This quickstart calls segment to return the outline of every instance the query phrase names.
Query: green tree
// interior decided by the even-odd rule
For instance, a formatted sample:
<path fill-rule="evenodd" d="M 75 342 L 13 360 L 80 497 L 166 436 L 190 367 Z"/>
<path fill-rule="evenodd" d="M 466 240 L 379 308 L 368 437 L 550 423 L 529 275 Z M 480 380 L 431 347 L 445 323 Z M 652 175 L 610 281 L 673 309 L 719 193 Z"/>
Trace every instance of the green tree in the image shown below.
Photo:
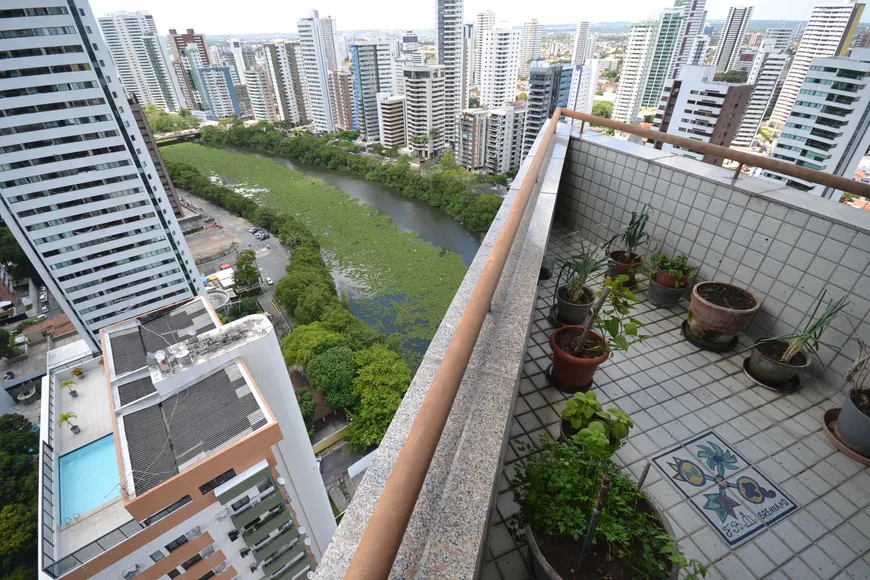
<path fill-rule="evenodd" d="M 306 367 L 306 374 L 312 387 L 324 394 L 328 406 L 335 410 L 353 408 L 360 399 L 352 387 L 357 368 L 353 352 L 348 346 L 338 346 L 329 349 L 313 358 Z"/>
<path fill-rule="evenodd" d="M 455 156 L 451 153 L 446 153 L 441 157 L 440 161 L 440 165 L 441 169 L 446 170 L 450 170 L 459 168 Z"/>
<path fill-rule="evenodd" d="M 614 69 L 608 69 L 603 72 L 602 76 L 605 81 L 610 83 L 614 83 L 619 82 L 620 74 L 618 70 Z"/>
<path fill-rule="evenodd" d="M 528 94 L 525 92 L 520 92 L 520 93 L 516 95 L 516 100 L 519 101 L 527 101 L 528 99 Z"/>
<path fill-rule="evenodd" d="M 38 441 L 38 434 L 32 430 L 32 423 L 23 416 L 16 413 L 10 413 L 0 416 L 0 451 L 12 454 L 31 454 L 32 450 L 36 448 Z"/>
<path fill-rule="evenodd" d="M 149 104 L 144 107 L 146 118 L 153 132 L 157 134 L 184 130 L 198 127 L 200 123 L 199 119 L 193 115 L 186 109 L 180 109 L 178 114 L 169 113 L 153 104 Z"/>
<path fill-rule="evenodd" d="M 11 336 L 7 330 L 0 329 L 0 357 L 11 358 L 20 354 L 20 350 L 13 346 Z"/>
<path fill-rule="evenodd" d="M 31 278 L 38 283 L 39 279 L 38 275 L 26 255 L 23 251 L 11 232 L 8 227 L 0 227 L 0 262 L 12 276 L 14 279 Z"/>
<path fill-rule="evenodd" d="M 236 289 L 243 289 L 255 286 L 259 283 L 260 274 L 256 264 L 256 253 L 252 250 L 243 250 L 238 253 L 234 269 L 233 276 Z"/>
<path fill-rule="evenodd" d="M 315 322 L 310 324 L 296 327 L 285 339 L 282 350 L 286 364 L 293 366 L 304 366 L 317 354 L 316 349 L 322 344 L 328 341 L 335 341 L 341 338 L 340 334 L 327 328 L 321 322 Z"/>
<path fill-rule="evenodd" d="M 748 78 L 748 71 L 741 71 L 734 69 L 728 71 L 715 73 L 713 81 L 733 83 L 745 83 Z"/>
<path fill-rule="evenodd" d="M 480 101 L 478 97 L 470 97 L 468 101 L 468 107 L 471 108 L 476 108 L 480 106 Z"/>
<path fill-rule="evenodd" d="M 303 292 L 299 299 L 296 307 L 293 312 L 293 316 L 296 323 L 303 325 L 318 321 L 327 307 L 334 302 L 338 302 L 335 294 L 323 286 L 315 285 L 309 285 Z"/>
<path fill-rule="evenodd" d="M 316 413 L 316 403 L 311 393 L 308 389 L 298 389 L 295 392 L 300 411 L 310 436 L 313 432 L 313 420 Z"/>
<path fill-rule="evenodd" d="M 593 105 L 591 113 L 592 115 L 610 119 L 612 114 L 613 108 L 613 103 L 609 101 L 595 101 Z"/>
<path fill-rule="evenodd" d="M 12 503 L 4 506 L 0 512 L 0 536 L 3 540 L 0 544 L 0 560 L 7 570 L 13 570 L 26 560 L 30 559 L 31 552 L 35 554 L 37 538 L 37 517 L 35 504 L 29 507 L 21 504 Z"/>

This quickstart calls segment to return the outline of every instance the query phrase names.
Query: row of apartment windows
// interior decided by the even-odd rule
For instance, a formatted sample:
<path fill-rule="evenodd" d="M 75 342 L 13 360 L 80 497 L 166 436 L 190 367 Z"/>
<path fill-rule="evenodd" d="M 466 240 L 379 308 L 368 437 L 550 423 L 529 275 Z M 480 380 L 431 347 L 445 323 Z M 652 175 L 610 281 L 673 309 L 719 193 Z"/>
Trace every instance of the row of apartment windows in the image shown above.
<path fill-rule="evenodd" d="M 80 310 L 81 314 L 85 314 L 119 304 L 125 303 L 132 299 L 151 293 L 155 291 L 179 285 L 182 282 L 179 280 L 175 280 L 154 286 L 150 285 L 146 288 L 137 292 L 93 306 Z M 112 312 L 117 314 L 117 308 Z"/>
<path fill-rule="evenodd" d="M 47 190 L 43 190 L 21 195 L 8 197 L 7 201 L 11 204 L 46 197 L 57 194 L 61 194 L 79 190 L 84 190 L 125 181 L 134 180 L 140 177 L 136 174 L 125 175 L 112 177 L 76 184 L 67 185 Z"/>
<path fill-rule="evenodd" d="M 34 141 L 21 144 L 14 144 L 0 147 L 0 154 L 9 153 L 25 150 L 30 150 L 45 147 L 61 145 L 73 143 L 113 137 L 118 137 L 118 132 L 114 130 L 110 130 L 62 137 L 57 138 Z"/>
<path fill-rule="evenodd" d="M 87 81 L 83 82 L 64 83 L 48 85 L 44 85 L 33 87 L 26 87 L 0 91 L 0 98 L 10 98 L 38 94 L 45 94 L 57 92 L 62 92 L 74 90 L 90 89 L 97 88 L 96 82 L 92 81 Z"/>
<path fill-rule="evenodd" d="M 117 240 L 121 240 L 136 235 L 156 230 L 159 226 L 154 225 L 136 229 L 130 232 L 125 232 L 106 237 L 100 238 L 79 243 L 45 252 L 43 255 L 46 259 L 52 257 L 66 253 L 99 245 L 107 244 Z"/>
<path fill-rule="evenodd" d="M 0 189 L 41 182 L 90 172 L 106 170 L 131 165 L 131 160 L 120 160 L 112 162 L 53 172 L 45 174 L 26 177 L 0 182 Z"/>
<path fill-rule="evenodd" d="M 50 268 L 54 270 L 61 269 L 73 265 L 86 262 L 90 260 L 95 260 L 118 253 L 136 248 L 158 243 L 166 239 L 162 236 L 158 236 L 149 239 L 123 245 L 84 256 L 71 259 L 51 265 Z"/>
<path fill-rule="evenodd" d="M 55 7 L 43 7 L 23 8 L 0 10 L 0 19 L 7 18 L 15 18 L 39 16 L 60 15 L 64 15 L 68 14 L 68 8 L 61 6 L 57 6 Z"/>
<path fill-rule="evenodd" d="M 154 212 L 147 212 L 149 213 L 104 223 L 83 229 L 82 231 L 77 230 L 60 233 L 33 240 L 35 245 L 40 245 L 45 243 L 73 237 L 82 233 L 91 232 L 131 223 L 155 216 Z M 60 280 L 64 280 L 63 276 Z"/>
<path fill-rule="evenodd" d="M 102 122 L 106 122 L 112 119 L 109 115 L 97 115 L 70 119 L 64 119 L 14 127 L 0 128 L 0 136 L 5 136 L 49 129 Z"/>
<path fill-rule="evenodd" d="M 175 259 L 170 258 L 141 267 L 121 272 L 100 279 L 103 283 L 122 278 L 140 272 L 161 267 L 175 262 Z M 91 287 L 94 284 L 91 282 L 73 286 L 67 288 L 66 291 L 70 293 Z"/>
<path fill-rule="evenodd" d="M 66 202 L 29 209 L 18 213 L 18 217 L 22 218 L 82 205 L 89 204 L 139 193 L 141 191 L 138 187 L 115 192 L 77 199 Z"/>
<path fill-rule="evenodd" d="M 173 269 L 153 275 L 135 279 L 135 280 L 106 289 L 89 295 L 74 299 L 73 303 L 78 304 L 86 301 L 104 296 L 141 284 L 157 280 L 166 277 L 181 273 L 181 268 L 173 268 Z"/>
<path fill-rule="evenodd" d="M 8 30 L 0 30 L 0 39 L 18 38 L 40 36 L 50 36 L 70 34 L 76 34 L 76 28 L 68 25 L 61 27 L 45 27 L 24 29 Z"/>
<path fill-rule="evenodd" d="M 0 51 L 0 60 L 11 58 L 23 58 L 37 56 L 73 53 L 81 53 L 85 49 L 80 45 L 64 45 L 62 46 L 39 47 L 20 49 L 6 50 Z"/>
<path fill-rule="evenodd" d="M 88 71 L 92 69 L 90 63 L 76 63 L 74 64 L 67 64 L 36 67 L 21 69 L 13 69 L 0 71 L 0 79 L 7 79 L 41 75 Z"/>
<path fill-rule="evenodd" d="M 77 151 L 69 153 L 55 155 L 29 160 L 18 161 L 6 164 L 0 164 L 0 172 L 59 162 L 120 152 L 127 151 L 123 145 L 115 145 L 117 146 L 106 147 L 89 150 Z"/>
<path fill-rule="evenodd" d="M 162 254 L 170 251 L 170 248 L 160 248 L 160 249 L 118 260 L 114 262 L 100 265 L 96 267 L 83 270 L 65 276 L 59 277 L 59 280 L 65 281 L 65 280 L 90 274 L 114 267 L 123 265 L 129 263 L 139 261 L 153 256 Z"/>
<path fill-rule="evenodd" d="M 156 297 L 135 305 L 135 308 L 139 308 L 165 300 L 178 297 L 188 292 L 185 287 L 181 289 Z M 87 325 L 91 325 L 112 317 L 118 316 L 118 312 L 110 312 L 110 313 L 85 321 Z"/>
<path fill-rule="evenodd" d="M 0 117 L 9 117 L 21 115 L 55 111 L 82 107 L 97 106 L 106 104 L 105 98 L 92 98 L 90 99 L 84 99 L 69 101 L 62 101 L 50 103 L 20 107 L 2 110 L 0 110 Z"/>
<path fill-rule="evenodd" d="M 30 225 L 25 228 L 29 231 L 34 231 L 91 218 L 136 208 L 148 205 L 148 201 L 143 200 L 88 212 L 35 224 Z"/>

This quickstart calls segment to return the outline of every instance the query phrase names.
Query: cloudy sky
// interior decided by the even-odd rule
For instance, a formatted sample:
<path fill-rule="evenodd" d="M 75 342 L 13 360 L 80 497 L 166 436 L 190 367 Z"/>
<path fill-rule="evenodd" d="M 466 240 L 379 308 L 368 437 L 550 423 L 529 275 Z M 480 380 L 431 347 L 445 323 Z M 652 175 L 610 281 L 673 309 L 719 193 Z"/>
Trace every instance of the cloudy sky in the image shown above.
<path fill-rule="evenodd" d="M 264 0 L 89 0 L 97 16 L 111 12 L 145 10 L 153 14 L 161 35 L 171 28 L 183 29 L 192 28 L 207 34 L 244 34 L 278 32 L 295 32 L 295 22 L 312 8 L 318 9 L 321 15 L 331 15 L 335 17 L 341 30 L 390 29 L 434 29 L 434 0 L 311 0 L 306 8 L 306 1 Z M 582 20 L 594 22 L 636 20 L 652 17 L 661 9 L 673 4 L 670 0 L 621 0 L 617 3 L 584 1 L 549 2 L 543 6 L 527 0 L 467 0 L 465 6 L 466 21 L 473 21 L 475 14 L 486 9 L 494 9 L 498 18 L 516 26 L 534 16 L 546 24 L 564 24 Z M 807 20 L 813 7 L 822 0 L 756 0 L 754 19 L 775 20 Z M 735 0 L 707 0 L 708 19 L 724 19 L 729 6 L 746 4 Z M 870 22 L 870 10 L 865 10 L 863 21 Z"/>

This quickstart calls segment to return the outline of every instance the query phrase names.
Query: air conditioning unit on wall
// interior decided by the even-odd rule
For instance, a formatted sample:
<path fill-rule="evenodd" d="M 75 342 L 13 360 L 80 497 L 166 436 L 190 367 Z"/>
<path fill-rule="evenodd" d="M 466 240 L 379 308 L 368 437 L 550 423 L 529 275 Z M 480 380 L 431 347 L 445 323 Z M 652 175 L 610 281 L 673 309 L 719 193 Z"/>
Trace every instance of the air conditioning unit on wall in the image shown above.
<path fill-rule="evenodd" d="M 140 571 L 140 566 L 137 564 L 123 572 L 123 578 L 126 580 L 130 580 L 135 577 L 139 575 Z"/>

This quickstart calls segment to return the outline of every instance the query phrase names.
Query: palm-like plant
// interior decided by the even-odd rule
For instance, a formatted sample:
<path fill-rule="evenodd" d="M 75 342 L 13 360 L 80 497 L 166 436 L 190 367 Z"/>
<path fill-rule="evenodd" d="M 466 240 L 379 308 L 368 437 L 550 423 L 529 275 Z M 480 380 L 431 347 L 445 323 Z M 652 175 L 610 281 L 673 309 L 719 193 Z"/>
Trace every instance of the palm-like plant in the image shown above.
<path fill-rule="evenodd" d="M 626 254 L 626 258 L 630 261 L 632 256 L 636 254 L 635 250 L 646 244 L 650 239 L 650 235 L 644 230 L 650 218 L 649 205 L 645 204 L 639 211 L 633 211 L 628 225 L 622 230 L 618 232 L 607 242 L 606 246 L 608 247 L 618 240 L 622 242 L 625 248 Z"/>
<path fill-rule="evenodd" d="M 606 253 L 602 248 L 595 246 L 588 246 L 579 254 L 565 261 L 564 266 L 569 273 L 566 283 L 566 298 L 573 303 L 578 303 L 583 296 L 586 283 L 590 279 L 606 270 L 608 265 L 608 259 Z"/>
<path fill-rule="evenodd" d="M 817 313 L 824 302 L 825 293 L 823 292 L 814 309 L 806 326 L 800 331 L 781 335 L 760 341 L 760 342 L 783 341 L 788 343 L 788 347 L 780 358 L 781 362 L 788 363 L 799 353 L 806 349 L 816 353 L 821 345 L 827 346 L 820 338 L 827 328 L 840 313 L 845 308 L 850 304 L 844 296 L 835 301 L 829 300 L 820 314 Z"/>
<path fill-rule="evenodd" d="M 75 384 L 75 381 L 71 379 L 66 379 L 61 382 L 61 388 L 67 388 L 69 392 L 72 397 L 77 397 L 77 391 L 73 388 Z"/>
<path fill-rule="evenodd" d="M 72 431 L 75 432 L 78 430 L 78 426 L 72 423 L 72 419 L 78 418 L 76 414 L 70 411 L 59 414 L 58 425 L 61 426 L 66 423 L 69 424 Z"/>

